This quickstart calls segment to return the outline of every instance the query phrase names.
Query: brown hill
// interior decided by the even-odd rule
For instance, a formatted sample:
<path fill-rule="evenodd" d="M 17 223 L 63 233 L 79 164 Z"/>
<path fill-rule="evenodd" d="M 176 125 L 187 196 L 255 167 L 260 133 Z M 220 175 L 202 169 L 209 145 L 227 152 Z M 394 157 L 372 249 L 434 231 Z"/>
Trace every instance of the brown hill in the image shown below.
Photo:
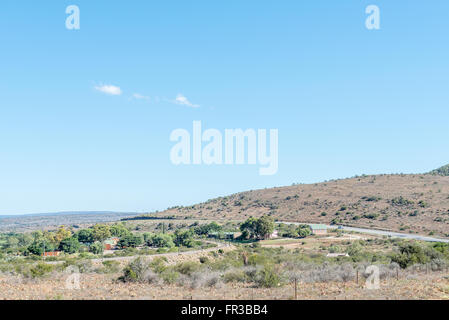
<path fill-rule="evenodd" d="M 449 237 L 449 176 L 423 174 L 421 175 L 385 175 L 365 176 L 306 185 L 301 184 L 284 187 L 243 192 L 225 197 L 216 198 L 203 203 L 187 207 L 174 207 L 155 215 L 163 216 L 188 217 L 198 219 L 237 220 L 268 214 L 280 221 L 287 221 L 317 223 L 332 223 L 363 227 L 378 228 L 388 230 Z"/>
<path fill-rule="evenodd" d="M 445 176 L 449 176 L 449 165 L 446 165 L 430 172 L 430 174 L 437 175 Z"/>

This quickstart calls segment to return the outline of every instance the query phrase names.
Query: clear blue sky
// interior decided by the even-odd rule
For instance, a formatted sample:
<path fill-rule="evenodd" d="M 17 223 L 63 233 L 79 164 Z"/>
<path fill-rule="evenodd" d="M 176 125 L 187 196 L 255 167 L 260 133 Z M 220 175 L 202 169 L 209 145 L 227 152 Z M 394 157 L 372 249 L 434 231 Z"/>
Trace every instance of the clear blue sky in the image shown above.
<path fill-rule="evenodd" d="M 449 1 L 362 0 L 320 1 L 202 0 L 180 1 L 39 1 L 5 0 L 0 5 L 0 214 L 81 210 L 149 211 L 176 205 L 185 205 L 245 190 L 346 177 L 360 174 L 424 172 L 449 162 L 449 14 Z M 191 129 L 193 120 L 201 120 L 205 128 L 273 128 L 279 130 L 279 172 L 273 176 L 258 176 L 258 166 L 175 166 L 169 161 L 171 131 L 177 128 Z M 81 9 L 81 29 L 77 31 L 65 29 L 65 8 L 73 3 Z M 381 12 L 381 30 L 365 29 L 365 7 L 370 4 L 379 5 Z M 94 88 L 112 84 L 121 89 L 121 95 L 108 95 Z M 172 103 L 180 93 L 198 108 Z"/>

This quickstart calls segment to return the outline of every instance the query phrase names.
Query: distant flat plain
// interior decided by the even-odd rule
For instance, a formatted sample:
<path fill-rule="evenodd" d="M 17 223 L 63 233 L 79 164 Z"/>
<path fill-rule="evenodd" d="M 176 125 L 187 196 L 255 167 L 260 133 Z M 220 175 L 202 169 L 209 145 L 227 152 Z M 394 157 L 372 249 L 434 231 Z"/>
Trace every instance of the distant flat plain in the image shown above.
<path fill-rule="evenodd" d="M 32 214 L 22 215 L 0 215 L 0 232 L 23 232 L 37 230 L 43 230 L 54 229 L 61 225 L 72 226 L 82 226 L 90 224 L 97 223 L 117 221 L 123 218 L 136 216 L 138 214 L 134 212 L 121 212 L 99 211 L 88 211 L 86 212 L 71 212 L 49 213 Z"/>

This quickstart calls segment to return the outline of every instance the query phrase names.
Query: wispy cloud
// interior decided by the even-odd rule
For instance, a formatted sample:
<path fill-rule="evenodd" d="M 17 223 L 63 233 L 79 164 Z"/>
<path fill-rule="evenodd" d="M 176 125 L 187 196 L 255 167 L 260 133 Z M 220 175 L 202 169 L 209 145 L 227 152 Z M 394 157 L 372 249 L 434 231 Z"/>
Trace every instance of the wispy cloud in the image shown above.
<path fill-rule="evenodd" d="M 122 91 L 120 87 L 112 85 L 103 85 L 99 86 L 95 86 L 95 90 L 96 90 L 109 95 L 121 95 L 122 93 Z"/>
<path fill-rule="evenodd" d="M 201 105 L 194 104 L 189 101 L 183 94 L 178 94 L 178 95 L 174 101 L 174 103 L 179 104 L 177 105 L 182 105 L 194 108 L 199 108 L 200 106 Z"/>
<path fill-rule="evenodd" d="M 195 104 L 190 101 L 186 96 L 182 94 L 178 94 L 175 99 L 170 99 L 162 98 L 155 96 L 152 100 L 150 97 L 140 93 L 136 92 L 129 96 L 128 100 L 140 100 L 149 102 L 152 101 L 158 103 L 164 101 L 175 104 L 192 108 L 199 108 L 200 106 L 199 104 Z M 105 94 L 110 95 L 117 96 L 122 95 L 122 91 L 120 87 L 113 85 L 105 85 L 101 84 L 96 86 L 95 84 L 94 89 Z"/>
<path fill-rule="evenodd" d="M 148 100 L 146 101 L 150 100 L 150 97 L 137 93 L 134 93 L 132 96 L 133 99 L 140 100 Z"/>

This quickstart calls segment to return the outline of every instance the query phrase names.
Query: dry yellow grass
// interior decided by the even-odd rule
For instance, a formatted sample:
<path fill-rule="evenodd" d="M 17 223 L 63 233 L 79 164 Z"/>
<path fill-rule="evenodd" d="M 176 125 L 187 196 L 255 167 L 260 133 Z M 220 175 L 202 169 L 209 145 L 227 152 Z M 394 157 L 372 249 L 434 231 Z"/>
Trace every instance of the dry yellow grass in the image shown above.
<path fill-rule="evenodd" d="M 118 300 L 130 299 L 134 300 L 173 299 L 195 300 L 202 299 L 210 299 L 217 300 L 222 299 L 239 300 L 243 299 L 268 300 L 289 300 L 294 299 L 294 290 L 293 285 L 286 285 L 282 287 L 272 289 L 254 288 L 246 284 L 227 284 L 217 288 L 208 288 L 188 289 L 174 285 L 156 285 L 114 282 L 118 274 L 107 275 L 97 274 L 81 274 L 80 290 L 65 289 L 66 274 L 54 274 L 46 279 L 28 280 L 8 275 L 0 275 L 0 299 L 41 300 L 63 299 L 92 300 Z M 328 283 L 298 284 L 298 299 L 328 299 L 332 300 L 359 299 L 381 299 L 385 300 L 400 299 L 449 299 L 449 281 L 444 273 L 433 273 L 429 275 L 418 275 L 412 279 L 406 279 L 382 281 L 379 290 L 367 290 L 362 283 L 358 285 L 354 282 L 342 283 Z"/>

